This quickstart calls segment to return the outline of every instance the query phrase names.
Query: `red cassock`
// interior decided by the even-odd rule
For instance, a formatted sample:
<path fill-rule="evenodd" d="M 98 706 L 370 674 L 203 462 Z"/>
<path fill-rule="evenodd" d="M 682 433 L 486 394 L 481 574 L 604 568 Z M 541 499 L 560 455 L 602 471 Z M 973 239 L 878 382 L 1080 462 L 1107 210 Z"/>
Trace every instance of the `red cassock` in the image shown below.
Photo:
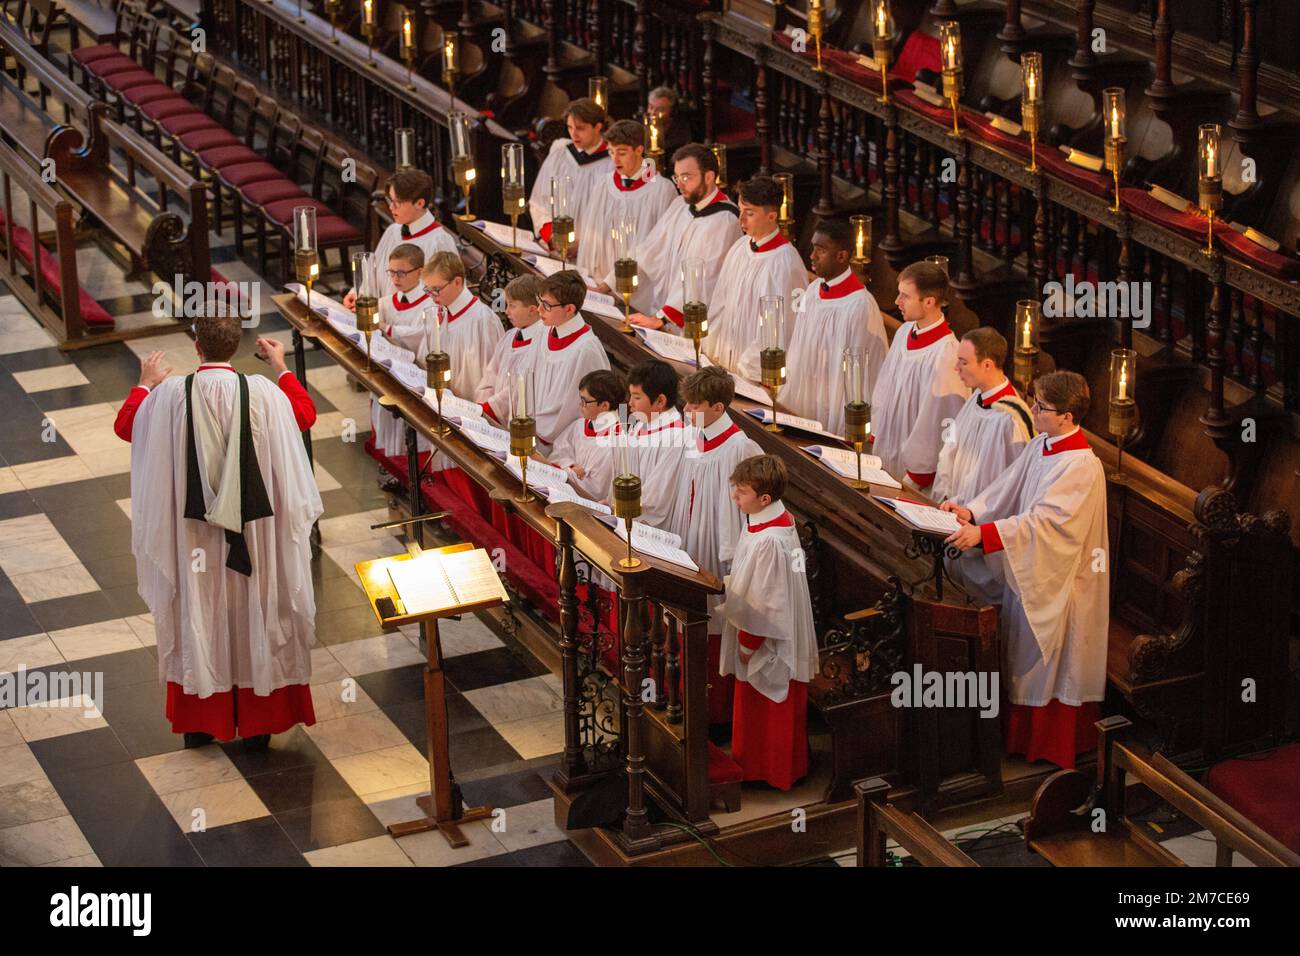
<path fill-rule="evenodd" d="M 732 758 L 743 769 L 745 781 L 764 781 L 781 790 L 788 790 L 808 773 L 807 712 L 807 682 L 791 681 L 786 699 L 780 703 L 774 702 L 745 681 L 735 681 L 733 713 Z M 755 649 L 763 642 L 762 638 L 740 630 L 738 640 L 746 648 Z"/>

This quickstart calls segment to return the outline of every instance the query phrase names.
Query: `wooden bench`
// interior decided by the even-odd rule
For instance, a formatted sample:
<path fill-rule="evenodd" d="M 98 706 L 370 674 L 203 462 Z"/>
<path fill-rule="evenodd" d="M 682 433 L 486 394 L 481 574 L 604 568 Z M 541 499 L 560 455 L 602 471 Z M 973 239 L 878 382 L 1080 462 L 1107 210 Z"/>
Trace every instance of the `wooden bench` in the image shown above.
<path fill-rule="evenodd" d="M 1057 866 L 1182 866 L 1182 860 L 1148 836 L 1144 826 L 1126 816 L 1126 791 L 1129 776 L 1210 832 L 1217 843 L 1217 865 L 1229 865 L 1232 852 L 1240 853 L 1258 866 L 1300 866 L 1300 857 L 1180 769 L 1162 754 L 1154 753 L 1126 733 L 1133 725 L 1128 719 L 1117 715 L 1096 724 L 1101 734 L 1095 780 L 1077 770 L 1063 770 L 1050 777 L 1036 792 L 1024 830 L 1027 847 Z"/>
<path fill-rule="evenodd" d="M 853 782 L 858 808 L 857 866 L 862 867 L 883 867 L 887 865 L 886 839 L 892 839 L 924 867 L 977 867 L 978 863 L 952 843 L 916 812 L 905 812 L 889 804 L 889 784 L 880 777 Z"/>

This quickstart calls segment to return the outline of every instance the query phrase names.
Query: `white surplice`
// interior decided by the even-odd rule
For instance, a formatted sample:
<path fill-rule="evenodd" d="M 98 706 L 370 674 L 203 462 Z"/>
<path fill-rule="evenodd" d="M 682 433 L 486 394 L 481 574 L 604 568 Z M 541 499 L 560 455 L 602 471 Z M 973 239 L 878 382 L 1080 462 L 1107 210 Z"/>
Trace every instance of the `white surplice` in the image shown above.
<path fill-rule="evenodd" d="M 639 520 L 648 525 L 672 531 L 669 522 L 680 492 L 679 481 L 683 469 L 688 438 L 681 414 L 676 408 L 670 408 L 647 421 L 637 414 L 630 438 L 632 464 L 641 480 L 641 515 Z"/>
<path fill-rule="evenodd" d="M 594 420 L 579 419 L 567 427 L 556 440 L 547 459 L 552 464 L 569 471 L 569 483 L 582 495 L 596 501 L 602 501 L 611 497 L 613 462 L 609 449 L 617 431 L 618 411 L 601 412 Z M 575 465 L 584 471 L 580 479 L 572 470 Z"/>
<path fill-rule="evenodd" d="M 553 178 L 572 177 L 572 191 L 569 198 L 569 211 L 575 222 L 575 229 L 587 216 L 587 206 L 601 179 L 608 176 L 614 167 L 607 144 L 603 141 L 589 153 L 578 149 L 570 139 L 561 137 L 555 140 L 540 168 L 529 198 L 529 210 L 534 232 L 549 241 L 551 216 L 551 182 Z"/>
<path fill-rule="evenodd" d="M 187 491 L 185 377 L 168 377 L 145 397 L 134 419 L 131 458 L 132 550 L 136 560 L 139 593 L 155 619 L 160 681 L 178 683 L 187 694 L 205 697 L 240 686 L 263 696 L 288 685 L 308 683 L 311 672 L 310 650 L 314 640 L 315 599 L 311 573 L 310 529 L 324 509 L 289 400 L 269 378 L 248 376 L 251 428 L 258 467 L 274 514 L 242 526 L 253 570 L 247 577 L 225 567 L 227 547 L 222 526 L 184 518 Z M 192 400 L 204 403 L 220 433 L 214 443 L 197 442 L 200 470 L 219 474 L 226 450 L 223 442 L 240 415 L 238 378 L 230 368 L 211 368 L 195 373 Z"/>
<path fill-rule="evenodd" d="M 533 412 L 537 437 L 544 445 L 541 452 L 546 455 L 550 446 L 568 426 L 581 417 L 581 403 L 578 390 L 580 380 L 591 371 L 610 368 L 607 354 L 594 332 L 579 313 L 559 327 L 545 328 L 528 350 L 532 352 L 535 398 Z"/>
<path fill-rule="evenodd" d="M 945 428 L 951 425 L 969 394 L 954 369 L 958 344 L 945 319 L 917 334 L 914 322 L 904 322 L 896 332 L 872 392 L 872 415 L 873 453 L 881 458 L 884 469 L 900 481 L 904 476 L 923 487 L 928 484 L 936 470 Z"/>
<path fill-rule="evenodd" d="M 511 374 L 531 366 L 536 359 L 536 351 L 531 347 L 547 330 L 540 320 L 523 329 L 508 328 L 499 340 L 472 397 L 475 402 L 488 405 L 498 422 L 504 421 L 507 414 L 508 400 L 505 391 L 509 384 Z"/>
<path fill-rule="evenodd" d="M 977 524 L 993 523 L 1003 548 L 983 557 L 1005 582 L 1000 621 L 1004 635 L 1005 670 L 1011 703 L 1039 707 L 1055 699 L 1072 706 L 1104 699 L 1109 623 L 1109 561 L 1104 470 L 1080 430 L 1050 441 L 1041 433 L 1028 443 L 1014 463 L 968 504 Z"/>
<path fill-rule="evenodd" d="M 437 222 L 432 213 L 427 211 L 407 228 L 409 235 L 403 237 L 403 226 L 393 222 L 385 230 L 375 248 L 375 263 L 380 301 L 392 295 L 395 291 L 392 281 L 387 274 L 391 253 L 398 246 L 405 243 L 414 244 L 422 250 L 426 261 L 437 251 L 459 252 L 454 233 Z"/>
<path fill-rule="evenodd" d="M 786 336 L 783 345 L 788 343 L 795 327 L 794 291 L 803 289 L 807 281 L 807 273 L 798 251 L 778 231 L 757 241 L 742 235 L 730 248 L 722 264 L 709 304 L 709 333 L 702 343 L 703 350 L 713 361 L 751 381 L 760 380 L 760 351 L 759 304 L 762 296 L 781 296 Z"/>
<path fill-rule="evenodd" d="M 828 282 L 817 280 L 803 291 L 794 309 L 797 317 L 787 350 L 787 383 L 779 395 L 780 402 L 799 416 L 819 421 L 832 433 L 842 435 L 844 428 L 844 382 L 841 364 L 844 350 L 853 346 L 867 349 L 867 396 L 878 377 L 889 347 L 882 316 L 875 300 L 850 269 Z"/>
<path fill-rule="evenodd" d="M 418 285 L 408 293 L 393 292 L 379 301 L 379 326 L 387 338 L 395 340 L 391 330 L 397 327 L 405 329 L 422 323 L 422 311 L 427 308 L 436 308 L 431 297 Z M 405 423 L 398 417 L 382 407 L 372 393 L 370 400 L 371 420 L 375 448 L 387 454 L 396 455 L 405 454 Z M 420 435 L 421 451 L 429 450 L 429 444 Z M 416 355 L 416 361 L 423 367 L 424 355 Z M 412 334 L 403 334 L 403 339 L 412 340 Z"/>
<path fill-rule="evenodd" d="M 581 218 L 575 223 L 578 240 L 577 267 L 586 275 L 599 278 L 613 273 L 617 246 L 613 237 L 613 228 L 625 217 L 633 223 L 633 252 L 637 238 L 649 234 L 660 218 L 679 197 L 676 189 L 669 178 L 659 175 L 652 160 L 645 160 L 635 177 L 626 178 L 615 168 L 595 185 Z"/>
<path fill-rule="evenodd" d="M 790 681 L 809 682 L 817 670 L 817 648 L 808 582 L 796 527 L 779 499 L 755 515 L 745 516 L 745 529 L 739 535 L 726 588 L 726 602 L 717 610 L 726 618 L 721 643 L 720 674 L 731 674 L 777 704 L 787 699 Z M 739 631 L 766 639 L 747 663 L 739 659 Z"/>

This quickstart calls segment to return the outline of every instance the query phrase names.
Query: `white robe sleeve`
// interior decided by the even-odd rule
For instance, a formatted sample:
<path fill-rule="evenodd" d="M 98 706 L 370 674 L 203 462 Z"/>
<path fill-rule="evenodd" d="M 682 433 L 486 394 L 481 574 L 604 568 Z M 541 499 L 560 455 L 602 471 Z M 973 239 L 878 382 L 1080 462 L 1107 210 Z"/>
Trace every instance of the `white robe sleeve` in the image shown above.
<path fill-rule="evenodd" d="M 930 387 L 923 396 L 919 411 L 910 433 L 905 440 L 900 457 L 902 466 L 906 472 L 916 475 L 932 474 L 936 472 L 945 429 L 954 422 L 969 394 L 955 371 L 955 358 L 958 344 L 955 338 L 943 344 L 943 355 L 935 360 L 934 373 Z"/>

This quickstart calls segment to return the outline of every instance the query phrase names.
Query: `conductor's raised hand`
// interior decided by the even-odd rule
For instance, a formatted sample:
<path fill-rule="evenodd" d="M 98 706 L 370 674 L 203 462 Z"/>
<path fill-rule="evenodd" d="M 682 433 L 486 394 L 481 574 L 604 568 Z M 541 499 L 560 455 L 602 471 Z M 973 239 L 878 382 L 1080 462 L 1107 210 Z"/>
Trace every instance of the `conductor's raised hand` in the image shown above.
<path fill-rule="evenodd" d="M 947 537 L 946 543 L 952 545 L 962 551 L 966 551 L 979 545 L 982 539 L 981 531 L 978 525 L 966 523 L 958 530 Z"/>
<path fill-rule="evenodd" d="M 969 524 L 973 522 L 973 515 L 971 511 L 951 500 L 946 500 L 939 505 L 940 510 L 953 513 L 962 524 Z"/>
<path fill-rule="evenodd" d="M 257 349 L 256 354 L 258 358 L 268 363 L 277 375 L 288 369 L 284 360 L 285 348 L 283 343 L 269 337 L 258 337 L 256 341 Z"/>
<path fill-rule="evenodd" d="M 139 384 L 151 390 L 159 384 L 171 373 L 172 369 L 164 364 L 164 353 L 160 351 L 154 351 L 141 359 L 141 370 Z"/>

